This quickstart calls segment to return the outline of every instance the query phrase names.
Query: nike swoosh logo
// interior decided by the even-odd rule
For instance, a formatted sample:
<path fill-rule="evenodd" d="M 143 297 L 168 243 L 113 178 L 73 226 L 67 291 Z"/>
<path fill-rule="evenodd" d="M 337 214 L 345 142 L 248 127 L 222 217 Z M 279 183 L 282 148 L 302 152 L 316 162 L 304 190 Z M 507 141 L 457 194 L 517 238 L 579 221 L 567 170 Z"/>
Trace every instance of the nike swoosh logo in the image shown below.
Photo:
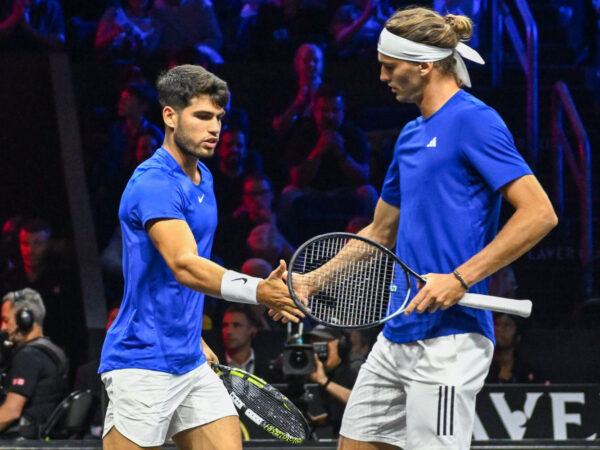
<path fill-rule="evenodd" d="M 230 280 L 232 281 L 232 282 L 241 280 L 242 282 L 243 280 L 243 284 L 246 284 L 248 280 L 247 278 L 240 278 L 242 277 Z"/>
<path fill-rule="evenodd" d="M 202 197 L 198 197 L 198 199 L 199 203 L 202 203 L 204 198 L 205 194 L 203 193 Z"/>

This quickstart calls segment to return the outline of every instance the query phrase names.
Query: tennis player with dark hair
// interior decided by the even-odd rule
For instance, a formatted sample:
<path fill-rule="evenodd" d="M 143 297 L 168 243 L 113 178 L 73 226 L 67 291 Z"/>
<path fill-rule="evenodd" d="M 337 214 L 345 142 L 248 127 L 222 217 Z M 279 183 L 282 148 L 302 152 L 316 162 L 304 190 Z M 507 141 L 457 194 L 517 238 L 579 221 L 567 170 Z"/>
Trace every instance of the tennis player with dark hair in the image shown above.
<path fill-rule="evenodd" d="M 413 8 L 396 12 L 386 23 L 378 44 L 378 58 L 381 64 L 380 80 L 389 85 L 398 102 L 417 104 L 422 115 L 406 125 L 399 136 L 372 223 L 359 233 L 390 248 L 396 244 L 396 255 L 410 267 L 425 275 L 427 282 L 412 299 L 405 313 L 387 322 L 367 361 L 362 367 L 346 408 L 341 430 L 340 449 L 469 449 L 473 429 L 476 395 L 482 387 L 492 357 L 494 334 L 491 312 L 455 305 L 466 291 L 483 294 L 487 291 L 486 278 L 527 251 L 556 225 L 557 219 L 547 196 L 516 148 L 508 128 L 494 110 L 460 88 L 471 84 L 462 58 L 484 63 L 478 53 L 464 44 L 472 32 L 472 23 L 467 17 L 451 15 L 443 17 L 426 8 Z M 516 210 L 498 233 L 500 204 L 504 197 Z"/>
<path fill-rule="evenodd" d="M 125 290 L 119 314 L 106 335 L 99 368 L 109 399 L 104 428 L 104 449 L 120 449 L 158 448 L 171 436 L 179 449 L 242 449 L 237 413 L 223 385 L 207 363 L 207 359 L 216 360 L 214 354 L 201 340 L 204 294 L 235 302 L 251 304 L 261 303 L 283 315 L 284 320 L 298 321 L 302 313 L 296 309 L 281 278 L 285 271 L 284 262 L 265 280 L 226 270 L 208 259 L 217 222 L 217 213 L 211 173 L 200 160 L 212 156 L 218 141 L 224 109 L 230 97 L 226 83 L 199 66 L 184 65 L 176 67 L 161 75 L 157 84 L 165 128 L 165 139 L 162 147 L 136 169 L 123 193 L 119 210 L 124 246 L 123 259 Z"/>

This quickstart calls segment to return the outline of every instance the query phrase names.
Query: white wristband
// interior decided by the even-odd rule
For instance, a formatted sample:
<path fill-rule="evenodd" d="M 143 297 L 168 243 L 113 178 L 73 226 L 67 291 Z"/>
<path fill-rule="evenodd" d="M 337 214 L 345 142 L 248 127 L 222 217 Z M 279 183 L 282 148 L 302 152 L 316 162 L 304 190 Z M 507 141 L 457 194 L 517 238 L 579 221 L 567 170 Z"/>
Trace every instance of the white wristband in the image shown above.
<path fill-rule="evenodd" d="M 258 304 L 256 296 L 258 284 L 263 279 L 250 276 L 231 270 L 227 270 L 223 276 L 221 282 L 221 296 L 227 301 L 250 304 Z"/>

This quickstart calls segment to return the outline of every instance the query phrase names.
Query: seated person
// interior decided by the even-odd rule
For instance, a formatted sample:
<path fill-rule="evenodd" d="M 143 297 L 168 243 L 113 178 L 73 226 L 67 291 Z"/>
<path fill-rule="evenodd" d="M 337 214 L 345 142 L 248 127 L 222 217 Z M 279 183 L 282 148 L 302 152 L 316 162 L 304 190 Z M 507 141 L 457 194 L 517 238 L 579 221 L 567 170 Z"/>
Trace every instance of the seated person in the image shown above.
<path fill-rule="evenodd" d="M 261 166 L 260 155 L 256 152 L 247 149 L 247 133 L 240 128 L 229 127 L 221 133 L 219 144 L 216 150 L 216 167 L 209 165 L 212 173 L 215 196 L 218 204 L 220 217 L 228 216 L 240 204 L 242 193 L 242 186 L 245 176 L 259 171 Z"/>
<path fill-rule="evenodd" d="M 325 412 L 315 417 L 311 417 L 314 426 L 325 426 L 332 425 L 334 433 L 338 434 L 341 424 L 342 416 L 360 367 L 350 366 L 350 358 L 351 344 L 346 334 L 341 330 L 328 327 L 322 325 L 318 325 L 304 334 L 304 343 L 313 344 L 319 342 L 326 342 L 328 347 L 327 359 L 322 362 L 316 354 L 315 356 L 316 370 L 309 376 L 310 380 L 318 384 L 321 388 L 321 406 Z"/>
<path fill-rule="evenodd" d="M 1 330 L 7 334 L 13 347 L 8 363 L 6 383 L 2 391 L 6 395 L 0 407 L 0 431 L 26 438 L 38 438 L 39 427 L 45 424 L 52 412 L 66 396 L 68 392 L 68 364 L 64 352 L 44 336 L 43 327 L 45 308 L 41 296 L 34 290 L 27 288 L 22 290 L 11 292 L 3 297 Z M 18 422 L 18 427 L 7 428 Z"/>
<path fill-rule="evenodd" d="M 263 354 L 259 348 L 255 350 L 252 346 L 252 341 L 255 337 L 258 331 L 258 325 L 251 311 L 249 305 L 237 304 L 233 304 L 227 308 L 222 321 L 222 336 L 224 347 L 224 354 L 219 355 L 219 360 L 222 364 L 241 369 L 263 378 L 267 373 L 269 360 L 262 358 Z"/>
<path fill-rule="evenodd" d="M 0 9 L 0 49 L 37 50 L 50 50 L 55 51 L 63 49 L 65 44 L 65 23 L 61 4 L 55 0 L 10 0 L 2 2 Z"/>
<path fill-rule="evenodd" d="M 519 352 L 519 348 L 522 338 L 522 319 L 517 317 L 506 314 L 497 314 L 494 318 L 494 328 L 496 343 L 493 359 L 490 367 L 488 375 L 485 380 L 486 383 L 550 383 L 545 378 L 539 367 L 522 357 Z"/>

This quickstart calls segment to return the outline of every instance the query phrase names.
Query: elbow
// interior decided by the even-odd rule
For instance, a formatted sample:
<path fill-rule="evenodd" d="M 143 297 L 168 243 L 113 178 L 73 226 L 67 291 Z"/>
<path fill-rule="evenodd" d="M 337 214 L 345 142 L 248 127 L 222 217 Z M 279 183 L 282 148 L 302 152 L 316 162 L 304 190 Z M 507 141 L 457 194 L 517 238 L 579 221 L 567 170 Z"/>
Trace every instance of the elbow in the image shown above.
<path fill-rule="evenodd" d="M 538 216 L 540 221 L 543 225 L 547 233 L 558 225 L 558 218 L 552 206 L 550 205 Z"/>

